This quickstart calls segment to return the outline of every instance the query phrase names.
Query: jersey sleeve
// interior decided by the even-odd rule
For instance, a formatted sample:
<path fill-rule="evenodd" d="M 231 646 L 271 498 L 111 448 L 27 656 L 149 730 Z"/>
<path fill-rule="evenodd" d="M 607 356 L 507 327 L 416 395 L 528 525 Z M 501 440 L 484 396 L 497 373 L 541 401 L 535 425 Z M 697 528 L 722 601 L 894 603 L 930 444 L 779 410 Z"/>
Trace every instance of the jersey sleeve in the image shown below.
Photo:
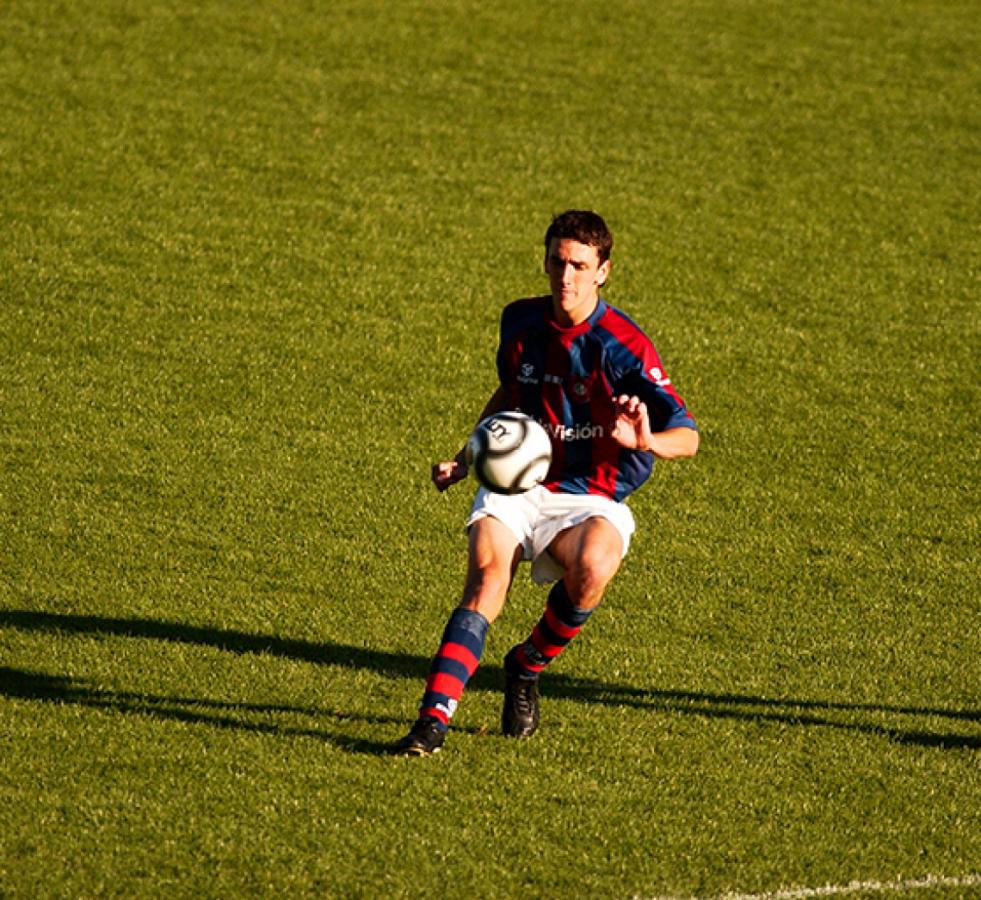
<path fill-rule="evenodd" d="M 523 346 L 529 338 L 540 337 L 547 308 L 548 299 L 544 297 L 535 297 L 514 301 L 505 307 L 500 318 L 498 349 L 496 355 L 496 364 L 499 380 L 502 386 L 513 386 L 517 374 Z"/>
<path fill-rule="evenodd" d="M 669 378 L 651 341 L 643 340 L 630 356 L 625 367 L 620 373 L 613 387 L 617 394 L 637 395 L 647 406 L 652 431 L 659 432 L 678 427 L 685 427 L 698 430 L 697 424 Z"/>
<path fill-rule="evenodd" d="M 516 329 L 514 303 L 502 310 L 499 327 L 498 344 L 496 355 L 496 365 L 499 381 L 502 386 L 509 383 L 509 373 L 514 370 L 516 355 L 514 339 Z"/>

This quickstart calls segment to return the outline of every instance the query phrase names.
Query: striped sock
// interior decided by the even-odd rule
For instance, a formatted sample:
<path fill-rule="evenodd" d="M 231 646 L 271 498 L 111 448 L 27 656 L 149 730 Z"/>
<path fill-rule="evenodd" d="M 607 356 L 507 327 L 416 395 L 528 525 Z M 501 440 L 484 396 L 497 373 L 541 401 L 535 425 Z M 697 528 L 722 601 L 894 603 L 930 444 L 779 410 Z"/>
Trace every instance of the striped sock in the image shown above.
<path fill-rule="evenodd" d="M 568 644 L 580 631 L 592 613 L 592 609 L 578 608 L 572 603 L 564 583 L 560 579 L 550 591 L 544 613 L 527 640 L 513 649 L 509 655 L 509 662 L 523 675 L 534 678 L 563 651 Z"/>
<path fill-rule="evenodd" d="M 439 649 L 433 660 L 419 711 L 419 717 L 434 717 L 445 727 L 454 713 L 467 682 L 478 667 L 489 626 L 488 620 L 481 614 L 475 611 L 458 608 L 452 614 L 445 628 Z"/>

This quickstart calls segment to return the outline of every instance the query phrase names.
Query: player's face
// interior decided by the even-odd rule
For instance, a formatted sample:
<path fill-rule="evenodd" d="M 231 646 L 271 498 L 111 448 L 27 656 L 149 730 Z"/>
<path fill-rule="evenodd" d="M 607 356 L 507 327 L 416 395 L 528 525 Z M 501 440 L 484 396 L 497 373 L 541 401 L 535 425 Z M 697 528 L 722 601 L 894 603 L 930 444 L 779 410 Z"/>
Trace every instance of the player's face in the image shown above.
<path fill-rule="evenodd" d="M 599 288 L 607 279 L 610 268 L 610 260 L 601 263 L 596 248 L 571 239 L 552 238 L 546 255 L 545 270 L 549 277 L 554 313 L 559 323 L 567 327 L 581 323 L 590 316 L 597 306 Z"/>

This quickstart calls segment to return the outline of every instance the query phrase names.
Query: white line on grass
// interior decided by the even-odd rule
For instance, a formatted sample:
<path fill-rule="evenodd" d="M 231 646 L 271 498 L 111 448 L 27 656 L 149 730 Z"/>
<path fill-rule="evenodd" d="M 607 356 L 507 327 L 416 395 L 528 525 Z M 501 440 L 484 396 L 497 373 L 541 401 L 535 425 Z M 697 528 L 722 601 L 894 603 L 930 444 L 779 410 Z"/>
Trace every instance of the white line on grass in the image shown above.
<path fill-rule="evenodd" d="M 791 888 L 755 894 L 729 893 L 719 896 L 716 900 L 806 900 L 812 898 L 836 896 L 860 892 L 900 892 L 935 887 L 960 887 L 981 886 L 981 874 L 970 874 L 962 876 L 940 877 L 929 876 L 921 879 L 886 882 L 876 881 L 853 881 L 843 885 L 830 885 L 808 888 Z M 678 897 L 660 897 L 653 900 L 684 900 Z"/>

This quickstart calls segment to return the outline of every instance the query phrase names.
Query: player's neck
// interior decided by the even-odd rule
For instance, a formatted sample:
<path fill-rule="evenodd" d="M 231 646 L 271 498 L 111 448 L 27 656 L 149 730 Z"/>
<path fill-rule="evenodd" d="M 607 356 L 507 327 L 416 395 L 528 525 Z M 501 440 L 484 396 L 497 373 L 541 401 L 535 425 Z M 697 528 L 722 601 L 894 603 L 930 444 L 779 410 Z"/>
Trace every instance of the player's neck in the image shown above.
<path fill-rule="evenodd" d="M 558 326 L 564 329 L 573 328 L 583 323 L 593 315 L 599 305 L 600 299 L 597 291 L 591 299 L 587 299 L 570 308 L 562 304 L 561 300 L 553 298 L 552 307 L 553 319 Z"/>

